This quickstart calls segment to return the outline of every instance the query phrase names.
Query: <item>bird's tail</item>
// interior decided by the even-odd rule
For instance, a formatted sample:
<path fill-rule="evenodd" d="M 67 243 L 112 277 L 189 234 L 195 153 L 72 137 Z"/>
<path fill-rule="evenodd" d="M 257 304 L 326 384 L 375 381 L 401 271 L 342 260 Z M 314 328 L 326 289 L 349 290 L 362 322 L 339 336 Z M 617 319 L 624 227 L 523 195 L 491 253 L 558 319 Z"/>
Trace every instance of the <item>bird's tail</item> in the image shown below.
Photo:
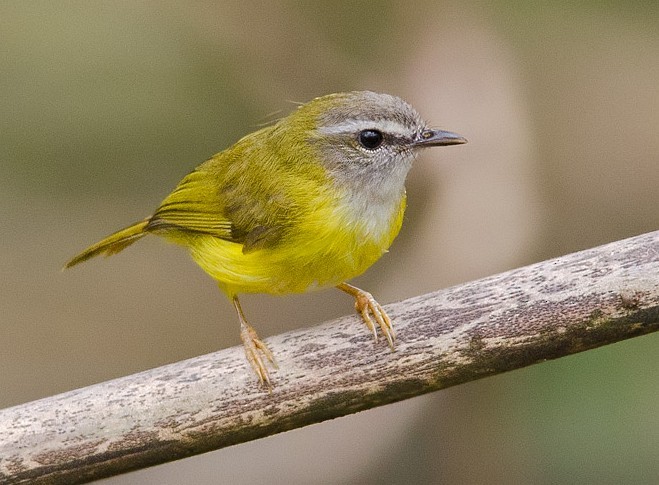
<path fill-rule="evenodd" d="M 96 256 L 101 255 L 109 256 L 119 252 L 147 234 L 145 230 L 148 224 L 149 220 L 148 218 L 116 232 L 86 249 L 65 264 L 64 269 L 69 268 Z"/>

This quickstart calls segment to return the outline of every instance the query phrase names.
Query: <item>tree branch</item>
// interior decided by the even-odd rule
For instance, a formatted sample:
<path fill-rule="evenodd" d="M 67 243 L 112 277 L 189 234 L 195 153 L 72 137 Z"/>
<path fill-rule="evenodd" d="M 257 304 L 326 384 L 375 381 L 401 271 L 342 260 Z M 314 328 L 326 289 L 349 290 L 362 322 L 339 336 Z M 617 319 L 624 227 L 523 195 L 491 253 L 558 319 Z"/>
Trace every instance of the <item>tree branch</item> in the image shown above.
<path fill-rule="evenodd" d="M 659 232 L 653 232 L 386 306 L 398 334 L 396 352 L 391 352 L 383 338 L 376 345 L 356 315 L 269 338 L 267 343 L 278 359 L 279 370 L 271 372 L 275 388 L 269 393 L 258 387 L 241 348 L 235 347 L 0 411 L 0 483 L 78 483 L 125 472 L 244 442 L 473 380 L 651 332 L 659 329 Z"/>

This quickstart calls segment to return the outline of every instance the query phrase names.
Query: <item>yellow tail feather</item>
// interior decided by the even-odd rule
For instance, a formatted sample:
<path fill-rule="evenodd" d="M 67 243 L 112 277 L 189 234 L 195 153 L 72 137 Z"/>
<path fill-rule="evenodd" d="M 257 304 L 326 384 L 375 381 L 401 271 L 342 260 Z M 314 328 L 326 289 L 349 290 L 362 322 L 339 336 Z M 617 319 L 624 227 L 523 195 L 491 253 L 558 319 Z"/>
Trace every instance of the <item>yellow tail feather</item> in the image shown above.
<path fill-rule="evenodd" d="M 86 249 L 81 253 L 65 264 L 64 269 L 69 268 L 96 256 L 101 255 L 109 256 L 119 252 L 142 237 L 146 235 L 145 229 L 149 222 L 149 218 L 146 219 L 114 233 Z"/>

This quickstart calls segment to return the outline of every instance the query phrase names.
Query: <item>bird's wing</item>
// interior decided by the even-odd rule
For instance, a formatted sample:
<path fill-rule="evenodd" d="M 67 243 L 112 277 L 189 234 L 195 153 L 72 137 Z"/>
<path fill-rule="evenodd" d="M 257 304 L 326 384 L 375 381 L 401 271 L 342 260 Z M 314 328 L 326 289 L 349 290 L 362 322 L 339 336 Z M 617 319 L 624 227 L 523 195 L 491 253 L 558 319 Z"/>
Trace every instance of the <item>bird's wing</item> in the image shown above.
<path fill-rule="evenodd" d="M 244 253 L 275 246 L 284 234 L 285 221 L 277 209 L 269 201 L 273 198 L 264 193 L 264 187 L 250 189 L 258 194 L 250 193 L 248 187 L 228 178 L 225 174 L 217 170 L 217 163 L 207 163 L 201 165 L 194 171 L 187 175 L 164 201 L 150 219 L 146 230 L 157 232 L 179 232 L 203 234 L 242 244 Z"/>
<path fill-rule="evenodd" d="M 232 236 L 232 225 L 230 220 L 224 215 L 223 206 L 217 194 L 218 190 L 212 186 L 212 179 L 206 171 L 197 169 L 186 176 L 173 191 L 161 204 L 155 213 L 150 219 L 146 229 L 150 231 L 178 231 L 208 234 L 219 238 L 231 240 Z"/>

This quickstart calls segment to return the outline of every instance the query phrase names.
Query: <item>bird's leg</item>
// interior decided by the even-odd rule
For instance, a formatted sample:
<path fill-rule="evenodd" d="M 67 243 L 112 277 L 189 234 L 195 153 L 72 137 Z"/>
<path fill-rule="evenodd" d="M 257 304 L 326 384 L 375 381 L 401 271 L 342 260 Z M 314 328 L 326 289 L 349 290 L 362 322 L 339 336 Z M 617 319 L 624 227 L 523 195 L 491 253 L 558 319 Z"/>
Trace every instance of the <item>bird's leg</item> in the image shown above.
<path fill-rule="evenodd" d="M 358 288 L 343 282 L 336 287 L 355 298 L 355 309 L 361 316 L 366 325 L 372 332 L 377 342 L 377 331 L 373 319 L 377 322 L 383 334 L 386 338 L 392 350 L 394 349 L 395 334 L 391 320 L 380 304 L 375 300 L 371 294 Z"/>
<path fill-rule="evenodd" d="M 240 336 L 243 343 L 245 352 L 247 359 L 260 380 L 261 384 L 265 384 L 269 387 L 272 387 L 268 372 L 262 355 L 276 368 L 278 368 L 273 355 L 264 342 L 260 340 L 254 328 L 247 322 L 237 296 L 232 296 L 232 302 L 238 315 L 241 327 Z"/>

